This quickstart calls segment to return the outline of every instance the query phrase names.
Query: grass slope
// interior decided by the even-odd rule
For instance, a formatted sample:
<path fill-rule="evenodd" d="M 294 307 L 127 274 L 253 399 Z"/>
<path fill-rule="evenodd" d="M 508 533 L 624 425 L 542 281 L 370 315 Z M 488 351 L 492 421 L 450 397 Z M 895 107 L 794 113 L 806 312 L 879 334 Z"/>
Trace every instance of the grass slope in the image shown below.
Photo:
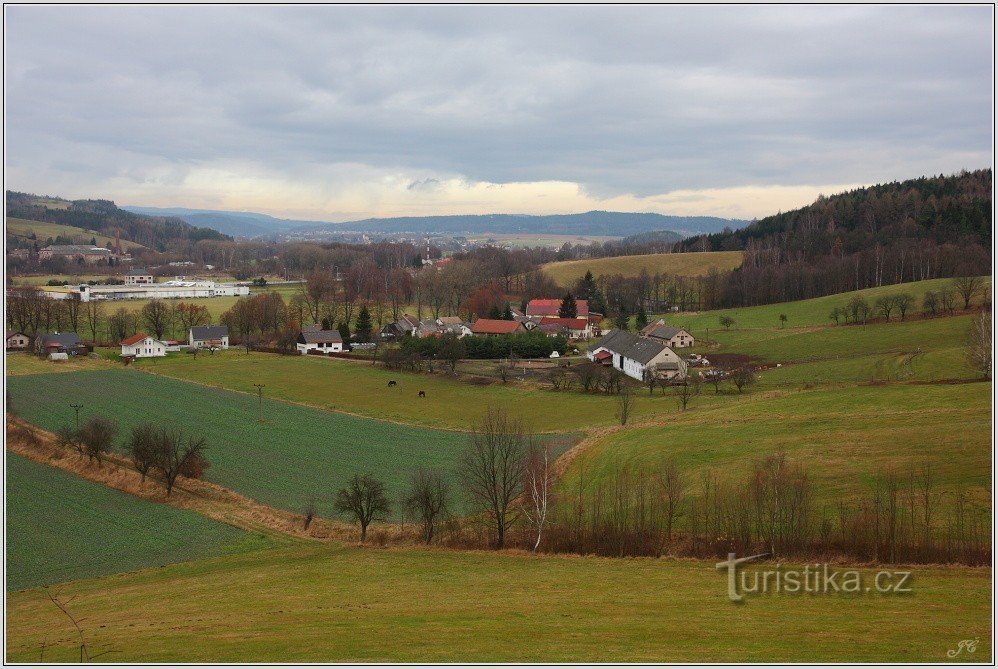
<path fill-rule="evenodd" d="M 252 383 L 265 383 L 267 396 L 304 403 L 326 409 L 333 409 L 417 425 L 464 429 L 491 404 L 510 406 L 534 431 L 561 432 L 614 423 L 616 402 L 612 396 L 562 392 L 516 384 L 477 386 L 442 375 L 416 375 L 387 370 L 366 363 L 309 356 L 285 356 L 255 353 L 247 356 L 235 349 L 223 354 L 191 356 L 186 354 L 140 361 L 140 368 L 175 377 L 247 392 L 257 392 Z M 650 399 L 640 396 L 637 403 L 636 415 L 646 415 L 657 410 L 664 402 L 658 397 Z M 388 389 L 388 380 L 396 380 L 399 387 Z M 416 398 L 420 388 L 428 393 L 425 398 Z"/>
<path fill-rule="evenodd" d="M 72 226 L 58 224 L 11 217 L 6 217 L 6 231 L 8 235 L 26 238 L 33 231 L 40 245 L 44 246 L 47 238 L 55 238 L 60 235 L 73 238 L 74 243 L 89 244 L 91 240 L 95 238 L 98 245 L 103 247 L 108 243 L 114 243 L 114 238 L 92 231 Z M 145 248 L 140 244 L 122 239 L 121 244 L 123 249 Z"/>
<path fill-rule="evenodd" d="M 542 267 L 560 286 L 570 287 L 588 271 L 592 272 L 594 276 L 620 274 L 627 276 L 637 276 L 645 269 L 649 274 L 662 273 L 681 276 L 697 276 L 706 275 L 710 269 L 715 268 L 720 271 L 730 270 L 740 265 L 742 261 L 742 253 L 738 251 L 722 252 L 670 254 L 652 254 L 614 257 L 545 263 Z"/>
<path fill-rule="evenodd" d="M 6 474 L 7 590 L 14 590 L 230 553 L 270 545 L 266 539 L 208 519 L 194 513 L 146 501 L 78 478 L 54 468 L 8 453 Z"/>
<path fill-rule="evenodd" d="M 98 359 L 81 356 L 76 356 L 64 361 L 50 361 L 28 352 L 7 352 L 5 356 L 5 376 L 17 376 L 37 374 L 62 373 L 77 371 L 108 369 L 112 366 L 106 359 Z"/>
<path fill-rule="evenodd" d="M 985 509 L 989 506 L 991 473 L 991 383 L 940 385 L 906 384 L 757 393 L 738 403 L 717 407 L 695 398 L 690 409 L 666 424 L 635 428 L 611 434 L 575 459 L 562 482 L 566 489 L 575 489 L 581 475 L 588 484 L 600 480 L 610 483 L 620 467 L 653 472 L 667 459 L 674 457 L 693 487 L 704 469 L 713 469 L 720 477 L 746 478 L 753 460 L 781 451 L 806 466 L 819 496 L 829 499 L 864 491 L 875 475 L 888 471 L 904 472 L 930 462 L 940 490 L 966 489 Z"/>
<path fill-rule="evenodd" d="M 980 646 L 964 661 L 990 660 L 990 571 L 920 567 L 916 572 L 912 595 L 748 596 L 743 606 L 727 601 L 725 577 L 710 562 L 637 559 L 630 560 L 475 553 L 415 549 L 385 550 L 325 547 L 264 551 L 124 575 L 111 580 L 78 582 L 64 592 L 76 596 L 71 610 L 85 619 L 88 638 L 95 652 L 114 648 L 117 662 L 332 662 L 793 662 L 943 662 L 960 639 L 980 637 Z M 68 622 L 37 589 L 8 597 L 7 660 L 17 662 L 35 661 L 44 642 L 46 661 L 73 661 L 75 651 Z"/>
<path fill-rule="evenodd" d="M 256 397 L 129 370 L 121 369 L 9 377 L 8 385 L 11 407 L 22 417 L 50 431 L 72 423 L 75 417 L 69 403 L 83 403 L 82 418 L 100 413 L 118 420 L 124 433 L 135 424 L 146 421 L 197 431 L 207 437 L 211 466 L 205 478 L 268 505 L 299 512 L 311 495 L 319 498 L 321 514 L 332 514 L 329 502 L 334 492 L 353 474 L 372 473 L 383 479 L 390 493 L 396 497 L 407 483 L 410 473 L 418 467 L 433 467 L 452 473 L 468 438 L 465 433 L 425 429 L 312 409 L 271 400 L 263 401 L 264 424 L 257 421 L 258 405 Z"/>

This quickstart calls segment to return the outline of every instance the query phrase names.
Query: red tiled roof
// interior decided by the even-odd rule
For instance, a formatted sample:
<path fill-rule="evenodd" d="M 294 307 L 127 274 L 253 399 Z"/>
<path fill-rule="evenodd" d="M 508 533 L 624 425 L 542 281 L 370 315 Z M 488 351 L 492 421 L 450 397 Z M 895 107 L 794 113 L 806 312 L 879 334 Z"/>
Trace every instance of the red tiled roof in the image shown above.
<path fill-rule="evenodd" d="M 601 351 L 594 356 L 596 360 L 604 360 L 613 356 L 611 352 L 605 350 Z"/>
<path fill-rule="evenodd" d="M 562 299 L 535 299 L 528 302 L 526 311 L 528 316 L 553 316 L 557 317 L 562 303 Z M 577 315 L 580 317 L 587 317 L 589 313 L 588 304 L 586 300 L 576 300 Z"/>
<path fill-rule="evenodd" d="M 541 319 L 541 325 L 546 325 L 551 324 L 558 325 L 575 330 L 585 330 L 589 321 L 586 317 L 574 318 L 547 317 L 546 316 Z"/>
<path fill-rule="evenodd" d="M 143 333 L 138 333 L 121 341 L 121 345 L 126 346 L 131 346 L 145 339 L 147 335 Z"/>
<path fill-rule="evenodd" d="M 522 324 L 518 321 L 512 321 L 480 318 L 473 323 L 471 331 L 475 334 L 511 334 L 523 328 Z"/>

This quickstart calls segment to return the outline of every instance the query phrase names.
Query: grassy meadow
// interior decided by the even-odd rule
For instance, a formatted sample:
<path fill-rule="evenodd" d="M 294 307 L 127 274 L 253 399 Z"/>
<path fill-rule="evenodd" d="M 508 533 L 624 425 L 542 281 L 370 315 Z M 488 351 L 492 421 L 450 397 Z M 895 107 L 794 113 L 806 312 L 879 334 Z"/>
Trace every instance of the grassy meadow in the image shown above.
<path fill-rule="evenodd" d="M 148 501 L 79 478 L 63 471 L 8 453 L 6 468 L 7 591 L 123 572 L 269 546 L 267 539 L 208 519 L 195 513 Z"/>
<path fill-rule="evenodd" d="M 74 243 L 89 244 L 91 239 L 95 239 L 98 245 L 104 247 L 108 243 L 114 243 L 114 238 L 103 235 L 95 231 L 86 230 L 78 227 L 11 217 L 6 217 L 6 234 L 27 239 L 33 231 L 40 246 L 44 246 L 48 238 L 55 238 L 60 235 L 72 238 Z M 140 244 L 122 239 L 121 243 L 122 249 L 145 248 Z"/>
<path fill-rule="evenodd" d="M 649 254 L 554 262 L 543 265 L 541 269 L 551 276 L 562 287 L 571 287 L 589 271 L 595 276 L 619 274 L 626 276 L 638 276 L 643 269 L 651 275 L 658 273 L 689 277 L 705 275 L 712 268 L 722 271 L 731 270 L 740 265 L 742 261 L 742 253 L 737 251 L 712 252 Z"/>
<path fill-rule="evenodd" d="M 545 556 L 422 549 L 365 549 L 327 545 L 274 549 L 73 583 L 63 588 L 63 595 L 75 597 L 70 609 L 83 619 L 93 653 L 113 649 L 116 662 L 602 662 L 946 662 L 946 653 L 962 639 L 980 637 L 976 653 L 961 660 L 990 662 L 990 572 L 986 569 L 916 568 L 910 595 L 758 595 L 737 606 L 726 598 L 726 575 L 704 561 Z M 72 661 L 78 652 L 70 624 L 39 589 L 9 594 L 7 602 L 7 661 L 36 662 L 43 643 L 47 662 Z"/>

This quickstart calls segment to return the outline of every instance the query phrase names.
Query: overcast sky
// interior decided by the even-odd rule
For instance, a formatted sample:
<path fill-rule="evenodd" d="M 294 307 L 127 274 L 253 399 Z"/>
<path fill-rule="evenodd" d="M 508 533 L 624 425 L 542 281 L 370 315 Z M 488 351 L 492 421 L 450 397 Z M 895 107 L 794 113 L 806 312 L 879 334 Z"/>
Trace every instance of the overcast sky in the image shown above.
<path fill-rule="evenodd" d="M 503 8 L 409 7 L 7 7 L 5 11 L 6 187 L 69 197 L 104 197 L 126 204 L 260 211 L 286 217 L 337 220 L 374 216 L 461 213 L 568 213 L 596 209 L 749 217 L 785 210 L 854 185 L 992 166 L 993 14 L 991 7 L 507 7 Z"/>

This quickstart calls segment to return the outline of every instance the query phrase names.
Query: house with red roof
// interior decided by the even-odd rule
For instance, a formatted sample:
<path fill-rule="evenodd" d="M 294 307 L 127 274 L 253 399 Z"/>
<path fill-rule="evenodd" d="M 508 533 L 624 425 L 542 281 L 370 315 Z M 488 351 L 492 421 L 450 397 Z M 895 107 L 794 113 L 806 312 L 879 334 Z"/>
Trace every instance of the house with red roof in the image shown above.
<path fill-rule="evenodd" d="M 550 326 L 558 326 L 568 330 L 568 336 L 574 339 L 591 339 L 594 335 L 592 323 L 588 317 L 569 318 L 551 317 L 541 317 L 539 327 Z"/>
<path fill-rule="evenodd" d="M 521 322 L 514 320 L 503 320 L 480 318 L 472 324 L 472 334 L 483 336 L 493 336 L 519 334 L 528 332 Z"/>
<path fill-rule="evenodd" d="M 163 342 L 156 339 L 143 333 L 138 333 L 121 341 L 121 356 L 138 358 L 141 357 L 161 357 L 166 355 L 166 346 Z"/>
<path fill-rule="evenodd" d="M 562 299 L 535 299 L 529 301 L 527 305 L 526 312 L 526 317 L 558 317 L 562 302 Z M 577 317 L 588 318 L 589 314 L 589 308 L 586 300 L 576 300 L 576 312 Z"/>

